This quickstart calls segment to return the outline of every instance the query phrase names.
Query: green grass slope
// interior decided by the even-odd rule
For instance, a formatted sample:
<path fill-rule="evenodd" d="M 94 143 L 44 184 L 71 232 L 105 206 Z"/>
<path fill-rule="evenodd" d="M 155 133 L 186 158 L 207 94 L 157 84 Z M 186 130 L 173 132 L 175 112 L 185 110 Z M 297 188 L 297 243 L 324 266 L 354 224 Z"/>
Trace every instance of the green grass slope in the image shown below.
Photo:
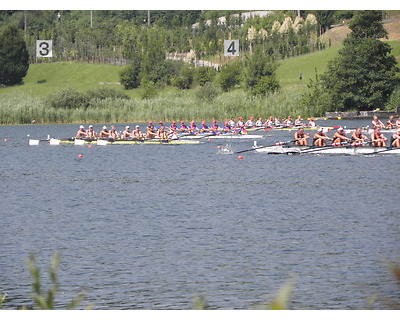
<path fill-rule="evenodd" d="M 21 93 L 33 96 L 39 98 L 43 98 L 52 92 L 67 87 L 75 88 L 80 91 L 84 91 L 102 86 L 108 86 L 123 91 L 132 97 L 138 96 L 135 90 L 124 91 L 123 87 L 119 83 L 119 73 L 123 67 L 119 66 L 104 64 L 93 64 L 74 62 L 57 62 L 53 63 L 31 64 L 28 73 L 24 80 L 24 84 L 10 87 L 0 88 L 0 94 Z M 283 89 L 286 90 L 294 90 L 302 88 L 308 84 L 310 79 L 315 79 L 315 68 L 320 76 L 325 70 L 329 61 L 336 57 L 343 45 L 335 45 L 324 50 L 280 61 L 277 71 L 277 76 Z M 399 62 L 400 52 L 400 41 L 391 41 L 387 42 L 393 47 L 392 53 Z M 302 80 L 298 79 L 301 72 Z"/>
<path fill-rule="evenodd" d="M 122 67 L 118 66 L 103 64 L 93 64 L 73 62 L 57 62 L 53 63 L 31 64 L 27 75 L 24 79 L 24 84 L 5 88 L 0 88 L 0 94 L 5 93 L 10 93 L 19 92 L 35 96 L 40 98 L 45 96 L 51 92 L 62 88 L 69 87 L 82 91 L 95 88 L 104 85 L 122 89 L 119 83 L 119 73 Z"/>

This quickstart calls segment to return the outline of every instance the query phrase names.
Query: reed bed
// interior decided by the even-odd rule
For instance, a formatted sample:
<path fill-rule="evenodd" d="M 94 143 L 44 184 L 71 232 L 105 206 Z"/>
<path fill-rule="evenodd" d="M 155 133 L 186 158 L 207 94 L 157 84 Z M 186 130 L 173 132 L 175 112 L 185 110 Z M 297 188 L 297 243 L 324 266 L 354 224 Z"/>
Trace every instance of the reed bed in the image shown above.
<path fill-rule="evenodd" d="M 293 117 L 300 115 L 304 118 L 321 115 L 310 114 L 312 111 L 299 104 L 303 88 L 289 89 L 267 97 L 253 97 L 240 90 L 220 94 L 211 101 L 197 98 L 193 90 L 182 91 L 174 90 L 160 94 L 150 99 L 106 99 L 92 102 L 88 108 L 81 108 L 71 109 L 46 107 L 43 99 L 20 93 L 13 93 L 1 96 L 0 103 L 0 124 L 4 125 L 11 124 L 25 124 L 34 123 L 38 124 L 61 123 L 124 123 L 135 122 L 184 120 L 185 121 L 209 121 L 214 120 L 223 121 L 232 117 L 236 118 L 240 116 L 246 119 L 252 116 L 256 118 L 261 117 L 265 119 L 270 116 L 277 116 L 286 118 L 289 114 Z"/>

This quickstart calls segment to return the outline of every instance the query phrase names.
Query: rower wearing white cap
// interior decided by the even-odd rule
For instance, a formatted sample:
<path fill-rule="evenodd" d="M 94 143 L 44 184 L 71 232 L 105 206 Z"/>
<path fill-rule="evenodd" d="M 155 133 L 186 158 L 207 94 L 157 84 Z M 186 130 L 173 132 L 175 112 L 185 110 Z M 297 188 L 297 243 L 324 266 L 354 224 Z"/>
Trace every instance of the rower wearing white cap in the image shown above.
<path fill-rule="evenodd" d="M 333 140 L 332 145 L 336 145 L 338 146 L 350 140 L 346 135 L 342 127 L 339 127 L 333 137 Z"/>
<path fill-rule="evenodd" d="M 107 128 L 107 126 L 103 126 L 102 129 L 102 130 L 99 134 L 99 138 L 109 138 L 110 134 Z"/>
<path fill-rule="evenodd" d="M 324 133 L 324 131 L 322 127 L 319 127 L 317 130 L 317 131 L 314 136 L 313 145 L 319 147 L 326 146 L 326 141 L 328 140 L 332 140 L 332 138 L 328 137 L 326 133 Z"/>
<path fill-rule="evenodd" d="M 121 137 L 122 139 L 126 139 L 130 137 L 131 137 L 130 126 L 126 126 L 124 131 L 123 132 Z"/>
<path fill-rule="evenodd" d="M 397 131 L 397 133 L 393 134 L 392 139 L 392 144 L 390 144 L 394 147 L 396 147 L 400 148 L 400 128 L 398 128 Z"/>
<path fill-rule="evenodd" d="M 144 139 L 144 137 L 140 129 L 140 126 L 138 125 L 136 125 L 135 129 L 132 133 L 132 137 L 135 139 Z"/>
<path fill-rule="evenodd" d="M 92 139 L 97 137 L 97 133 L 94 131 L 93 126 L 94 125 L 89 125 L 89 129 L 86 132 L 86 137 L 88 138 L 92 138 Z"/>
<path fill-rule="evenodd" d="M 77 130 L 76 138 L 82 138 L 86 137 L 86 132 L 83 125 L 80 125 L 78 132 Z"/>

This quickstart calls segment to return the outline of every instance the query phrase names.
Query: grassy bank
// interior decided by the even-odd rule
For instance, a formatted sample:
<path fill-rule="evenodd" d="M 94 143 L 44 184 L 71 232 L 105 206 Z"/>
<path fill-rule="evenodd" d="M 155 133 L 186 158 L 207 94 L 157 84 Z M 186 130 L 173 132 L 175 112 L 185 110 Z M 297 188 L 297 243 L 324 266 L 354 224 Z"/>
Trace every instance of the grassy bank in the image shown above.
<path fill-rule="evenodd" d="M 143 100 L 139 98 L 141 89 L 125 90 L 119 84 L 119 72 L 124 67 L 112 65 L 60 62 L 56 63 L 46 63 L 31 65 L 23 85 L 4 88 L 0 88 L 0 124 L 17 124 L 30 123 L 34 120 L 38 123 L 98 123 L 139 122 L 153 120 L 169 121 L 174 120 L 223 120 L 233 117 L 241 116 L 245 118 L 252 116 L 265 118 L 271 115 L 283 117 L 300 115 L 304 118 L 323 115 L 318 115 L 304 107 L 300 108 L 298 102 L 310 79 L 315 79 L 315 69 L 322 75 L 329 61 L 335 57 L 342 46 L 337 45 L 322 51 L 316 52 L 286 60 L 280 62 L 277 75 L 282 87 L 281 92 L 274 95 L 262 98 L 251 97 L 241 90 L 220 94 L 211 103 L 197 98 L 195 93 L 196 89 L 183 91 L 172 88 L 160 90 L 154 98 Z M 103 100 L 88 109 L 63 109 L 46 107 L 45 103 L 49 94 L 62 88 L 70 87 L 82 91 L 99 88 L 104 86 L 111 87 L 126 94 L 132 99 L 128 100 Z M 391 41 L 394 56 L 400 56 L 400 41 Z"/>

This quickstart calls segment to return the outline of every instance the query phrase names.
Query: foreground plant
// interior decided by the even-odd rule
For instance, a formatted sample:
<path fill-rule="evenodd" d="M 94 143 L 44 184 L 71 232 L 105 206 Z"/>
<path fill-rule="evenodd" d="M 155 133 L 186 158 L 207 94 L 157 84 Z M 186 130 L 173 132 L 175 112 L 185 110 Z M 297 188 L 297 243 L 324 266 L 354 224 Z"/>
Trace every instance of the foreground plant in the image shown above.
<path fill-rule="evenodd" d="M 50 266 L 48 270 L 51 283 L 51 287 L 46 292 L 42 289 L 40 271 L 36 264 L 36 258 L 35 254 L 31 254 L 28 259 L 28 267 L 31 274 L 33 278 L 32 289 L 33 287 L 33 294 L 32 296 L 35 303 L 34 309 L 45 310 L 54 309 L 55 305 L 55 297 L 57 292 L 59 288 L 58 277 L 58 270 L 61 259 L 61 254 L 57 253 L 53 258 Z M 83 299 L 85 295 L 84 293 L 81 293 L 77 296 L 68 304 L 67 309 L 76 309 Z"/>

